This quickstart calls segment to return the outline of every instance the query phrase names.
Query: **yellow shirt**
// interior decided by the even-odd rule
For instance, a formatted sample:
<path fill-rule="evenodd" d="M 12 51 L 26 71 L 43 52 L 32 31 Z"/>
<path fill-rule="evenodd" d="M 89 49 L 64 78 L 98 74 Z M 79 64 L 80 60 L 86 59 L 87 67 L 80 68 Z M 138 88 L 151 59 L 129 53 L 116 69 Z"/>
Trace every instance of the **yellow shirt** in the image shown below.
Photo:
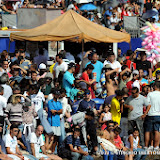
<path fill-rule="evenodd" d="M 121 117 L 120 108 L 120 104 L 118 100 L 114 97 L 111 102 L 111 106 L 112 120 L 118 123 L 119 126 L 120 124 Z"/>
<path fill-rule="evenodd" d="M 157 68 L 152 74 L 153 77 L 156 77 L 156 71 L 159 70 L 160 70 L 160 68 Z"/>
<path fill-rule="evenodd" d="M 53 73 L 53 69 L 56 63 L 54 63 L 54 64 L 50 66 L 49 70 L 52 74 Z"/>

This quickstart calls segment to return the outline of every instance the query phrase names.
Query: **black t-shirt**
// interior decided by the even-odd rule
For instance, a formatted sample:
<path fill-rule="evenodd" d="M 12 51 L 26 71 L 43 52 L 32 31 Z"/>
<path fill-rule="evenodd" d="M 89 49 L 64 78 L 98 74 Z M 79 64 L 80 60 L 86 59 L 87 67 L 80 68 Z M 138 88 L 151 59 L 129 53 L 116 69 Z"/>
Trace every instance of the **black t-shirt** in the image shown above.
<path fill-rule="evenodd" d="M 147 71 L 149 74 L 149 70 L 151 67 L 151 62 L 150 62 L 146 60 L 147 61 L 136 60 L 136 66 L 137 70 L 142 69 L 144 70 L 142 71 Z"/>
<path fill-rule="evenodd" d="M 121 117 L 126 117 L 127 119 L 128 115 L 128 108 L 123 107 L 123 113 L 121 113 Z M 129 97 L 123 97 L 124 101 L 127 101 L 125 100 Z"/>

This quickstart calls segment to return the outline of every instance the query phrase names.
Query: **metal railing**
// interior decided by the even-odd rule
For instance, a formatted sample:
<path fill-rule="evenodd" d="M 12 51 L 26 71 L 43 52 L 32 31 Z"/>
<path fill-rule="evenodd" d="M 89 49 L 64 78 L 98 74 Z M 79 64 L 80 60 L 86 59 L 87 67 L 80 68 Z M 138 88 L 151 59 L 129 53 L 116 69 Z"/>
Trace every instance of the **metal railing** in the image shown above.
<path fill-rule="evenodd" d="M 128 32 L 131 36 L 131 38 L 139 38 L 142 32 L 141 33 L 141 28 L 145 26 L 146 21 L 140 17 L 136 17 L 134 16 L 132 17 L 124 17 L 124 27 L 127 33 Z"/>

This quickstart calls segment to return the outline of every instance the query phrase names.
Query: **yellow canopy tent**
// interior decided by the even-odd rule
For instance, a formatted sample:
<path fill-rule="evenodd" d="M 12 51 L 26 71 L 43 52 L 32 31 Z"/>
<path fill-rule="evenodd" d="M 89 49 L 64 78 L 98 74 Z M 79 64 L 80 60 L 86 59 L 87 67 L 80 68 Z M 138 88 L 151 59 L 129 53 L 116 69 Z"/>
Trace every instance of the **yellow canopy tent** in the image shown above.
<path fill-rule="evenodd" d="M 46 24 L 44 24 L 38 27 L 31 29 L 29 29 L 26 31 L 14 33 L 11 33 L 10 38 L 12 40 L 19 40 L 24 41 L 22 40 L 35 41 L 57 41 L 68 40 L 80 42 L 85 41 L 83 42 L 92 41 L 99 43 L 102 42 L 107 43 L 122 42 L 124 41 L 129 43 L 130 41 L 130 36 L 128 33 L 124 33 L 106 28 L 100 25 L 94 23 L 85 18 L 79 14 L 72 10 L 69 10 L 69 11 Z"/>

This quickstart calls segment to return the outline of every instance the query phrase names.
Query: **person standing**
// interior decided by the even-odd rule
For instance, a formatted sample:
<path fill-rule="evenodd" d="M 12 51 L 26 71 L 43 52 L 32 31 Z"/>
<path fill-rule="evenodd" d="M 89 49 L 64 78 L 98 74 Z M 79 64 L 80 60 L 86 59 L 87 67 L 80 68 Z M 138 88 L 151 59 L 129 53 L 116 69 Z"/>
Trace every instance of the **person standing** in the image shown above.
<path fill-rule="evenodd" d="M 128 114 L 128 130 L 133 130 L 135 126 L 136 127 L 137 127 L 139 131 L 140 135 L 140 142 L 141 146 L 145 147 L 144 146 L 144 126 L 143 128 L 144 119 L 146 116 L 151 106 L 148 102 L 146 98 L 143 96 L 139 94 L 139 89 L 137 87 L 133 87 L 132 90 L 132 95 L 128 97 L 126 101 L 125 102 L 124 107 L 129 109 Z M 144 114 L 143 113 L 143 107 L 146 106 L 147 108 Z"/>
<path fill-rule="evenodd" d="M 120 125 L 121 115 L 121 114 L 123 111 L 123 101 L 124 103 L 123 96 L 123 91 L 117 90 L 114 92 L 116 93 L 116 97 L 112 98 L 111 105 L 111 109 L 112 119 L 113 121 L 118 123 L 118 125 Z"/>
<path fill-rule="evenodd" d="M 67 98 L 68 97 L 72 96 L 71 95 L 71 91 L 74 86 L 75 86 L 74 83 L 75 78 L 74 78 L 73 74 L 75 71 L 75 67 L 76 67 L 74 63 L 72 61 L 68 66 L 68 72 L 67 70 L 63 76 L 63 80 L 62 84 L 63 82 L 63 87 L 66 91 Z"/>
<path fill-rule="evenodd" d="M 160 125 L 160 81 L 156 81 L 155 84 L 155 89 L 154 91 L 149 93 L 147 97 L 147 99 L 151 105 L 151 107 L 148 113 L 148 116 L 146 117 L 145 124 L 145 147 L 148 147 L 150 139 L 150 133 L 154 131 L 154 148 L 155 150 L 159 150 L 159 141 Z"/>
<path fill-rule="evenodd" d="M 98 62 L 98 57 L 97 53 L 93 52 L 95 53 L 92 53 L 92 60 L 86 64 L 86 68 L 88 64 L 92 64 L 94 68 L 92 72 L 92 79 L 96 79 L 96 93 L 99 94 L 102 92 L 100 80 L 101 74 L 103 67 L 103 63 L 99 61 Z"/>
<path fill-rule="evenodd" d="M 68 67 L 67 63 L 63 61 L 63 55 L 61 54 L 57 54 L 56 57 L 57 64 L 55 65 L 53 73 L 54 75 L 54 77 L 58 78 L 60 72 L 66 72 L 68 68 Z"/>
<path fill-rule="evenodd" d="M 60 113 L 61 115 L 63 110 L 62 108 L 62 104 L 58 101 L 59 95 L 60 97 L 60 92 L 59 90 L 55 88 L 52 93 L 53 95 L 53 99 L 51 99 L 48 103 L 48 120 L 52 128 L 54 135 L 54 140 L 53 149 L 52 151 L 54 152 L 60 136 L 61 136 L 60 121 Z"/>

